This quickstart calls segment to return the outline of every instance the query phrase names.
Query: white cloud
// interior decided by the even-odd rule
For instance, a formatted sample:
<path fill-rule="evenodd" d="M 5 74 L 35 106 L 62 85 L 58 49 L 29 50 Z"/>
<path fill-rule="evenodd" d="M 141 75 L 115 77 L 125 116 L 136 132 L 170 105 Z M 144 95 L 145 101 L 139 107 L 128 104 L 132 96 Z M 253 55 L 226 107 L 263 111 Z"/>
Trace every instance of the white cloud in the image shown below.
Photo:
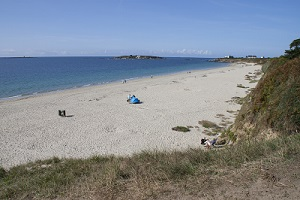
<path fill-rule="evenodd" d="M 212 54 L 211 51 L 207 50 L 188 49 L 183 48 L 185 49 L 173 50 L 163 50 L 163 49 L 159 51 L 154 51 L 152 52 L 164 54 L 176 55 L 193 56 L 210 55 Z"/>
<path fill-rule="evenodd" d="M 1 52 L 4 53 L 13 53 L 17 51 L 14 49 L 2 49 Z"/>
<path fill-rule="evenodd" d="M 17 55 L 17 51 L 14 49 L 1 49 L 0 52 L 0 56 L 15 56 L 16 53 Z"/>

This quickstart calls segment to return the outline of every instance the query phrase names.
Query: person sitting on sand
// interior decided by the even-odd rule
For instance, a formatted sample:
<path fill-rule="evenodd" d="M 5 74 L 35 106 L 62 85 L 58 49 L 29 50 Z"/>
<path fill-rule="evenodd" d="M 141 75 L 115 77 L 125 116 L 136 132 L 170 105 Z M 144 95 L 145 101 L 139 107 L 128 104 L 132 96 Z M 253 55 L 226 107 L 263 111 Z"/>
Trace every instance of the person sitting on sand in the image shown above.
<path fill-rule="evenodd" d="M 204 144 L 205 147 L 209 149 L 215 145 L 217 141 L 217 138 L 212 139 L 214 140 L 209 141 L 209 140 L 205 138 L 201 140 L 201 144 Z"/>
<path fill-rule="evenodd" d="M 127 102 L 129 102 L 132 97 L 131 98 L 131 94 L 129 94 L 127 98 Z"/>

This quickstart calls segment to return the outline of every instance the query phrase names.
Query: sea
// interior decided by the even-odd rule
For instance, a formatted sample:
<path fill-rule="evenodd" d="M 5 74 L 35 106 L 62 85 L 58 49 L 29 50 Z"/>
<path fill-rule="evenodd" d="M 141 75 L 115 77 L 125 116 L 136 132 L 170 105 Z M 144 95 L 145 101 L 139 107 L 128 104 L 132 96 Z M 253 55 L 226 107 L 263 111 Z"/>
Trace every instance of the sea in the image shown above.
<path fill-rule="evenodd" d="M 23 57 L 15 57 L 4 58 L 0 58 L 0 101 L 54 91 L 105 84 L 116 82 L 128 81 L 135 79 L 153 76 L 158 76 L 188 71 L 210 69 L 223 67 L 229 64 L 224 63 L 212 62 L 212 59 L 208 58 L 167 57 L 160 59 L 116 59 L 113 57 Z"/>

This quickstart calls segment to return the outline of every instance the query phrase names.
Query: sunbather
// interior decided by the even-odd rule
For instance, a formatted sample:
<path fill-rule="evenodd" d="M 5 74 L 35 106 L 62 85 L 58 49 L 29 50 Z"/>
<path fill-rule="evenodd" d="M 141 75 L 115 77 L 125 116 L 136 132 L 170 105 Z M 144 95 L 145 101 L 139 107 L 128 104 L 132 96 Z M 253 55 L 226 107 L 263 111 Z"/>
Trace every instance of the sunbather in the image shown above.
<path fill-rule="evenodd" d="M 214 146 L 217 140 L 217 138 L 214 139 L 210 141 L 208 139 L 204 138 L 205 139 L 201 139 L 201 144 L 202 144 L 207 148 L 209 149 Z"/>

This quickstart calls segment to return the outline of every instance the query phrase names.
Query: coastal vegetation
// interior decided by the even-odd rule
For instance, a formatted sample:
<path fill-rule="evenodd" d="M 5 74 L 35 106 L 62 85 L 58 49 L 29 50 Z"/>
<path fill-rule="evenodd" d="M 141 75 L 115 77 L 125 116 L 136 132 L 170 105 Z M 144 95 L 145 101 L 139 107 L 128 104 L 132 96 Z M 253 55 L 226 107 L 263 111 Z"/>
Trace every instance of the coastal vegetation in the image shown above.
<path fill-rule="evenodd" d="M 263 177 L 261 181 L 268 183 L 286 185 L 275 170 L 290 170 L 287 175 L 292 180 L 299 180 L 300 174 L 299 168 L 294 170 L 293 166 L 300 166 L 299 154 L 300 150 L 300 134 L 281 137 L 270 140 L 246 140 L 235 145 L 216 151 L 204 151 L 200 149 L 192 149 L 182 152 L 178 151 L 168 152 L 144 152 L 131 157 L 101 156 L 96 156 L 86 159 L 64 159 L 54 158 L 14 167 L 8 171 L 1 169 L 0 192 L 0 199 L 83 199 L 87 198 L 98 199 L 151 199 L 159 197 L 169 199 L 179 194 L 183 196 L 207 197 L 211 198 L 224 195 L 227 186 L 236 187 L 241 186 L 241 191 L 246 184 L 255 184 L 257 179 Z"/>
<path fill-rule="evenodd" d="M 291 59 L 296 58 L 300 56 L 300 39 L 297 39 L 293 41 L 290 45 L 290 49 L 285 51 L 285 57 L 289 59 Z"/>
<path fill-rule="evenodd" d="M 259 64 L 261 65 L 266 63 L 271 60 L 273 59 L 270 58 L 219 58 L 212 60 L 215 62 L 235 63 L 252 63 Z"/>
<path fill-rule="evenodd" d="M 260 136 L 264 138 L 267 135 L 271 136 L 278 135 L 286 135 L 298 133 L 300 129 L 300 99 L 299 101 L 300 93 L 300 58 L 288 59 L 283 57 L 273 59 L 264 67 L 266 71 L 262 79 L 259 81 L 255 90 L 248 95 L 246 101 L 243 105 L 237 117 L 234 129 L 242 135 L 248 134 L 247 132 L 253 136 Z"/>
<path fill-rule="evenodd" d="M 300 155 L 300 65 L 299 40 L 291 42 L 290 48 L 284 55 L 278 58 L 257 60 L 258 64 L 264 63 L 263 70 L 264 74 L 258 83 L 255 89 L 251 91 L 243 101 L 242 107 L 234 123 L 230 128 L 223 130 L 221 138 L 225 138 L 232 141 L 235 145 L 228 145 L 221 149 L 208 151 L 200 149 L 189 149 L 185 151 L 167 151 L 163 152 L 149 151 L 136 154 L 130 157 L 104 156 L 95 156 L 85 159 L 64 159 L 55 157 L 51 159 L 38 161 L 14 167 L 8 170 L 0 167 L 0 199 L 138 199 L 180 199 L 197 198 L 212 199 L 216 198 L 229 199 L 236 197 L 246 200 L 251 195 L 252 199 L 260 198 L 262 194 L 274 199 L 299 199 Z M 201 125 L 208 128 L 213 128 L 218 125 L 213 124 L 208 121 L 200 121 Z M 254 188 L 256 192 L 251 192 L 249 188 Z"/>

